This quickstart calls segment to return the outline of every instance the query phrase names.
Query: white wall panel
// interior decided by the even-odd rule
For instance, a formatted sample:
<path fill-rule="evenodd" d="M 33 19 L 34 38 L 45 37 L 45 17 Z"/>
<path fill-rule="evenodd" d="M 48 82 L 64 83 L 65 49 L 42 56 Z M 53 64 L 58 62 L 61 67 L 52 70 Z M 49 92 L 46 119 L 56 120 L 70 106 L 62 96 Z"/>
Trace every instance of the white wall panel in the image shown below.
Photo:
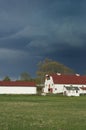
<path fill-rule="evenodd" d="M 2 86 L 4 87 L 0 87 L 0 94 L 36 94 L 37 92 L 36 87 L 22 87 L 24 86 L 20 87 L 22 86 L 19 87 L 15 86 L 17 87 L 12 87 L 14 86 L 10 87 L 12 86 L 8 87 Z"/>

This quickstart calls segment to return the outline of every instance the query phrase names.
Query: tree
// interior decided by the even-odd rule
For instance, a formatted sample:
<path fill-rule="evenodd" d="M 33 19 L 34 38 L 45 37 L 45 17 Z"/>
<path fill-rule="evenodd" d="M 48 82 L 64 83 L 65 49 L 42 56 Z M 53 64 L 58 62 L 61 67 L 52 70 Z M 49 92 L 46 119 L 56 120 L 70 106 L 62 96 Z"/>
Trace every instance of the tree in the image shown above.
<path fill-rule="evenodd" d="M 4 81 L 11 81 L 11 80 L 9 76 L 5 76 L 3 80 Z"/>
<path fill-rule="evenodd" d="M 38 67 L 37 76 L 40 77 L 41 82 L 44 82 L 44 76 L 47 74 L 56 73 L 69 74 L 74 74 L 74 71 L 68 67 L 67 67 L 64 65 L 56 61 L 54 61 L 50 59 L 46 59 L 43 61 L 38 63 Z"/>
<path fill-rule="evenodd" d="M 20 80 L 24 81 L 28 81 L 32 78 L 31 77 L 27 72 L 23 72 L 22 74 L 21 72 L 20 79 Z"/>

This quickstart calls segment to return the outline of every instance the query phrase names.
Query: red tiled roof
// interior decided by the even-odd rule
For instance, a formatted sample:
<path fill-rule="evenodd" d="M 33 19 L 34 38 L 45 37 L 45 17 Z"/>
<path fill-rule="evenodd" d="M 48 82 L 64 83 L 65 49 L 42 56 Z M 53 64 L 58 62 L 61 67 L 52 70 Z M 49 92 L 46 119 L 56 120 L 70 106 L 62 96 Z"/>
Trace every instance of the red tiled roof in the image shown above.
<path fill-rule="evenodd" d="M 53 80 L 55 84 L 86 84 L 86 76 L 82 76 L 72 75 L 66 75 L 60 74 L 62 75 L 55 74 L 50 75 L 53 77 Z"/>
<path fill-rule="evenodd" d="M 0 81 L 0 86 L 21 86 L 30 87 L 28 86 L 32 87 L 37 85 L 33 82 L 25 81 Z"/>

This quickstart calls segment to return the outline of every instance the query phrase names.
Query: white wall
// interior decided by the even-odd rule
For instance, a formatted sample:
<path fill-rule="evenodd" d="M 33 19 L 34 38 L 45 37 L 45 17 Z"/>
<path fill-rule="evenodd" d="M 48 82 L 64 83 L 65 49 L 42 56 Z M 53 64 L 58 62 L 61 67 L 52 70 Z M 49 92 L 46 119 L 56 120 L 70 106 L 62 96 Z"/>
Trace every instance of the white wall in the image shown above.
<path fill-rule="evenodd" d="M 53 93 L 63 93 L 64 91 L 64 86 L 68 86 L 68 87 L 72 84 L 54 84 L 52 88 L 53 88 Z M 72 86 L 76 87 L 80 87 L 79 88 L 83 86 L 86 87 L 86 85 L 82 85 L 76 84 L 78 85 L 74 84 Z M 80 93 L 83 93 L 83 91 L 84 90 L 80 90 Z M 86 92 L 86 91 L 84 91 L 85 94 Z"/>
<path fill-rule="evenodd" d="M 74 92 L 70 91 L 71 92 L 67 92 L 67 96 L 79 96 L 80 95 L 79 92 L 77 94 L 74 90 Z"/>
<path fill-rule="evenodd" d="M 24 87 L 22 86 L 23 87 L 19 86 L 21 87 L 17 86 L 16 87 L 10 86 L 11 87 L 7 86 L 9 87 L 4 86 L 2 87 L 0 87 L 0 94 L 36 94 L 37 92 L 37 91 L 36 87 Z"/>
<path fill-rule="evenodd" d="M 54 85 L 52 77 L 50 75 L 50 79 L 46 80 L 48 79 L 45 79 L 45 82 L 43 90 L 44 93 L 49 93 L 48 89 L 50 88 L 48 87 L 53 88 L 54 86 Z"/>
<path fill-rule="evenodd" d="M 70 96 L 80 96 L 80 92 L 79 89 L 76 93 L 76 90 L 68 90 L 64 87 L 63 95 Z"/>
<path fill-rule="evenodd" d="M 46 78 L 45 83 L 45 87 L 48 88 L 49 88 L 50 85 L 50 88 L 53 88 L 53 84 L 54 85 L 52 77 L 50 75 L 50 79 L 48 81 Z"/>
<path fill-rule="evenodd" d="M 55 84 L 53 89 L 53 93 L 63 93 L 63 85 L 59 84 Z"/>

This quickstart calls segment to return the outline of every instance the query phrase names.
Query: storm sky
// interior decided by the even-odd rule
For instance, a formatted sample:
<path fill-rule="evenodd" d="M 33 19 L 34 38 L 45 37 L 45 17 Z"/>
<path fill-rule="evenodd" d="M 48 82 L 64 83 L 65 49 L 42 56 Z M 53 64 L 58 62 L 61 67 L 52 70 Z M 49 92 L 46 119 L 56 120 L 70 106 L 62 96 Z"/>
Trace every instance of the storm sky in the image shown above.
<path fill-rule="evenodd" d="M 0 0 L 0 78 L 4 77 L 7 75 L 13 78 L 18 78 L 19 75 L 23 72 L 27 72 L 32 76 L 34 76 L 37 69 L 37 64 L 41 61 L 42 61 L 46 58 L 48 58 L 59 62 L 73 69 L 76 73 L 85 74 L 86 74 L 86 1 L 84 0 Z"/>

